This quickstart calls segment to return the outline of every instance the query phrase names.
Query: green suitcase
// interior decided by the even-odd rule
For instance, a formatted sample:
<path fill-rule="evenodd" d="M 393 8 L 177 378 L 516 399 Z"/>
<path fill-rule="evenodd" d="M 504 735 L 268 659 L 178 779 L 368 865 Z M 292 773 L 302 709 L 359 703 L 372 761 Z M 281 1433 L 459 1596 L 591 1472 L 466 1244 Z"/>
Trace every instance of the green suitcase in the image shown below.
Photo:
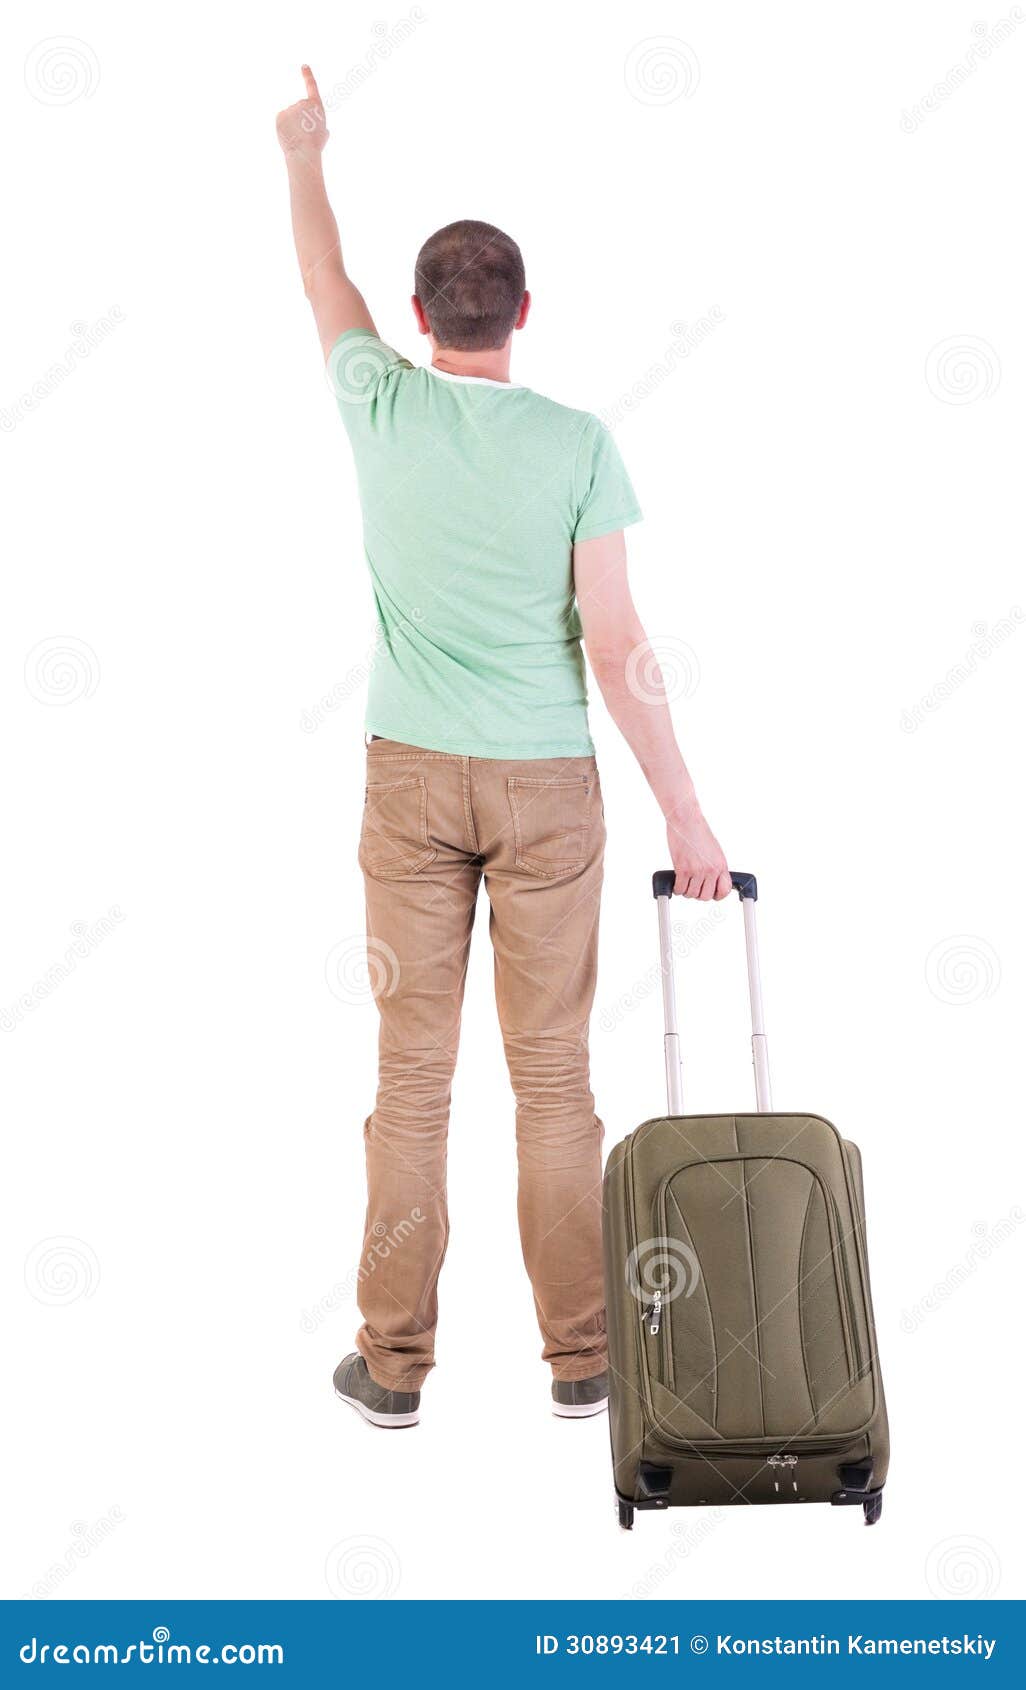
<path fill-rule="evenodd" d="M 755 923 L 757 884 L 752 874 L 731 874 L 745 916 L 757 1112 L 700 1117 L 683 1114 L 670 921 L 673 871 L 653 875 L 660 931 L 668 1114 L 645 1122 L 611 1151 L 604 1180 L 604 1243 L 610 1358 L 610 1429 L 619 1524 L 630 1530 L 635 1511 L 680 1506 L 818 1502 L 862 1506 L 868 1525 L 879 1520 L 888 1465 L 888 1432 L 870 1295 L 860 1154 L 820 1115 L 772 1112 Z"/>

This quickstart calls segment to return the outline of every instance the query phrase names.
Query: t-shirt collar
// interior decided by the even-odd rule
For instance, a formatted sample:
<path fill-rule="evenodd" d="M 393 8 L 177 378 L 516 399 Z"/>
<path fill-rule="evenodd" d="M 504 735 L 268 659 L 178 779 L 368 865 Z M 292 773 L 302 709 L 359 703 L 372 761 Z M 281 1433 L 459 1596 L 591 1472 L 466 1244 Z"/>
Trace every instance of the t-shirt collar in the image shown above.
<path fill-rule="evenodd" d="M 435 377 L 452 382 L 485 385 L 496 387 L 515 389 L 520 385 L 484 377 L 460 374 L 441 370 L 433 365 L 423 366 Z"/>

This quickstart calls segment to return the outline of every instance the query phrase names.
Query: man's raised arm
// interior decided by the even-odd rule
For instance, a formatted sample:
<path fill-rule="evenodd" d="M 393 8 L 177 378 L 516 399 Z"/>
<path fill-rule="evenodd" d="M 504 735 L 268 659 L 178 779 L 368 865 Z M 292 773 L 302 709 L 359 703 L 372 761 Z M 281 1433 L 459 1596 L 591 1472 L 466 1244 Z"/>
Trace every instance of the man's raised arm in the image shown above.
<path fill-rule="evenodd" d="M 321 155 L 328 136 L 324 108 L 311 68 L 305 64 L 302 68 L 307 97 L 277 115 L 277 133 L 287 164 L 294 240 L 305 290 L 311 304 L 325 359 L 341 333 L 358 327 L 376 335 L 377 331 L 361 293 L 350 280 L 344 266 L 337 223 L 330 207 L 324 180 Z"/>

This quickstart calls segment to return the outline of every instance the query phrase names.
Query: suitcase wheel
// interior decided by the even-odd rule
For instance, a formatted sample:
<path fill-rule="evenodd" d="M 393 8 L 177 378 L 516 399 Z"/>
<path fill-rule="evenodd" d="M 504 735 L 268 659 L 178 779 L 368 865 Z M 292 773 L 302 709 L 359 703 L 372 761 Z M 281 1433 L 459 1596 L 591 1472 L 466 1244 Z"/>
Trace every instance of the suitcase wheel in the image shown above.
<path fill-rule="evenodd" d="M 882 1490 L 870 1496 L 863 1504 L 865 1524 L 870 1526 L 878 1522 L 882 1514 L 883 1500 Z"/>
<path fill-rule="evenodd" d="M 625 1530 L 631 1530 L 633 1526 L 635 1510 L 632 1504 L 618 1495 L 616 1499 L 619 1524 Z"/>

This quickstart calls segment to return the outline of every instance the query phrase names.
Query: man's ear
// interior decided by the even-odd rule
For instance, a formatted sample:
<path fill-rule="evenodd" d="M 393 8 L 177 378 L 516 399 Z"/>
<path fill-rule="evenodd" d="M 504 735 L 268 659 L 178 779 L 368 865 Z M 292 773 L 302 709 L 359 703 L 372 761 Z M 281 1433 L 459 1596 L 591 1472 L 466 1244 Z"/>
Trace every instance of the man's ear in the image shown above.
<path fill-rule="evenodd" d="M 418 296 L 414 295 L 410 298 L 419 333 L 426 335 L 432 333 L 422 304 Z"/>
<path fill-rule="evenodd" d="M 525 290 L 520 309 L 514 328 L 518 330 L 524 327 L 526 323 L 532 302 L 530 292 Z"/>

